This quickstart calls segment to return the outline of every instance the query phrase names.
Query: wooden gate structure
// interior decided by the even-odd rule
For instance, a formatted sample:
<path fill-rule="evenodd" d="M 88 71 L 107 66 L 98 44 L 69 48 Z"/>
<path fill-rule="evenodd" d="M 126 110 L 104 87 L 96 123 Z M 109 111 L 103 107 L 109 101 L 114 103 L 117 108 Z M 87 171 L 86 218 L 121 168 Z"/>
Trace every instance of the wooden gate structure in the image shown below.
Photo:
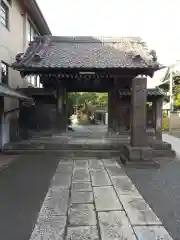
<path fill-rule="evenodd" d="M 137 160 L 152 159 L 152 152 L 148 144 L 147 127 L 147 101 L 153 102 L 153 125 L 155 129 L 157 139 L 162 140 L 162 92 L 158 89 L 147 90 L 147 76 L 152 77 L 155 71 L 162 67 L 157 61 L 156 53 L 153 51 L 148 52 L 146 45 L 140 38 L 107 38 L 103 37 L 99 38 L 91 37 L 67 37 L 45 36 L 39 36 L 34 39 L 24 54 L 17 54 L 16 61 L 12 67 L 20 72 L 22 77 L 29 75 L 39 75 L 44 88 L 46 92 L 51 92 L 56 100 L 57 118 L 62 120 L 57 122 L 58 128 L 64 131 L 67 125 L 67 92 L 108 92 L 108 127 L 109 131 L 116 131 L 120 132 L 129 129 L 131 141 L 130 145 L 126 146 L 125 155 L 130 160 Z"/>

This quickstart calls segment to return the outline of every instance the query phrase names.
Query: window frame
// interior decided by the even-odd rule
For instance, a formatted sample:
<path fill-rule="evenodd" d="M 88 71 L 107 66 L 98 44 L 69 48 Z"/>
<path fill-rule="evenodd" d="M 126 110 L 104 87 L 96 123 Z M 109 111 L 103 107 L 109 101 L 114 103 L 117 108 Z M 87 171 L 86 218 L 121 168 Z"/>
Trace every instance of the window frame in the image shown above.
<path fill-rule="evenodd" d="M 8 3 L 7 3 L 3 0 L 1 0 L 0 5 L 0 23 L 5 27 L 8 29 L 9 29 L 9 8 Z M 5 16 L 2 15 L 3 12 Z M 5 21 L 2 21 L 3 20 Z"/>
<path fill-rule="evenodd" d="M 1 76 L 1 83 L 5 84 L 6 85 L 10 84 L 9 83 L 9 64 L 3 61 L 0 62 L 1 66 L 1 72 L 0 70 Z M 4 83 L 3 78 L 3 74 L 2 76 L 3 70 L 3 66 L 1 65 L 4 65 L 6 69 L 6 78 L 5 76 L 6 80 Z"/>
<path fill-rule="evenodd" d="M 29 17 L 28 19 L 28 26 L 27 39 L 28 43 L 29 42 L 33 41 L 34 37 L 41 35 L 39 33 L 39 32 Z"/>

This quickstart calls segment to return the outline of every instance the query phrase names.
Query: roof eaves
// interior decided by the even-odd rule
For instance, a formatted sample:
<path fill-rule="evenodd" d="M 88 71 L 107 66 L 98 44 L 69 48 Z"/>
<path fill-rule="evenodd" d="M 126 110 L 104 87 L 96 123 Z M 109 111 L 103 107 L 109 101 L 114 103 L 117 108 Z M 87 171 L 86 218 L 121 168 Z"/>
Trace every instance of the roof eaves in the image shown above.
<path fill-rule="evenodd" d="M 47 31 L 47 33 L 45 34 L 52 35 L 51 31 L 44 17 L 44 15 L 43 15 L 41 10 L 39 6 L 36 1 L 37 0 L 32 0 L 33 4 L 38 12 L 41 19 L 44 24 L 45 27 Z"/>
<path fill-rule="evenodd" d="M 28 98 L 30 97 L 23 95 L 25 94 L 22 94 L 15 90 L 10 88 L 10 87 L 7 86 L 2 83 L 0 83 L 0 96 L 6 97 L 15 98 L 22 100 L 25 100 L 32 101 L 32 98 Z"/>
<path fill-rule="evenodd" d="M 51 31 L 40 9 L 40 8 L 37 3 L 36 0 L 30 0 L 26 1 L 22 0 L 18 0 L 20 1 L 22 5 L 35 23 L 36 24 L 41 35 L 52 35 Z"/>

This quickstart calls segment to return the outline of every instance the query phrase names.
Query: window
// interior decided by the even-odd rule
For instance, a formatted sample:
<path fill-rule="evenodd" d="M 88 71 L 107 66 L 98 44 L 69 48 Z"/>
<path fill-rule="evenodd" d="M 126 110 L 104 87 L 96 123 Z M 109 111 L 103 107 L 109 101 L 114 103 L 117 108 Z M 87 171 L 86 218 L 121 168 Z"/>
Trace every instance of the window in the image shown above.
<path fill-rule="evenodd" d="M 36 85 L 39 89 L 40 85 L 40 80 L 39 76 L 37 76 L 36 81 Z"/>
<path fill-rule="evenodd" d="M 8 64 L 4 63 L 6 62 L 1 62 L 1 82 L 7 85 L 8 85 Z"/>
<path fill-rule="evenodd" d="M 28 76 L 27 80 L 28 80 L 29 85 L 36 87 L 38 87 L 39 89 L 40 85 L 40 77 L 35 75 L 36 76 Z"/>
<path fill-rule="evenodd" d="M 28 27 L 27 38 L 28 42 L 29 42 L 33 41 L 34 37 L 38 36 L 39 35 L 29 20 L 28 23 Z"/>
<path fill-rule="evenodd" d="M 9 26 L 9 9 L 8 7 L 3 0 L 1 0 L 0 13 L 0 21 L 7 29 Z"/>

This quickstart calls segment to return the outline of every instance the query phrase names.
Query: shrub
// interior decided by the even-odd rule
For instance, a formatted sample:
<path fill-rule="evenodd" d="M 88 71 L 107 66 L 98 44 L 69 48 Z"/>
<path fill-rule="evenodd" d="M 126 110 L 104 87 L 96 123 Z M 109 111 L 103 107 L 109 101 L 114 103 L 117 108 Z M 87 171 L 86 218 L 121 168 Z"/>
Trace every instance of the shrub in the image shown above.
<path fill-rule="evenodd" d="M 162 130 L 164 131 L 168 131 L 169 129 L 169 125 L 168 114 L 167 113 L 163 113 L 162 122 Z"/>
<path fill-rule="evenodd" d="M 84 125 L 89 124 L 89 119 L 87 115 L 85 114 L 84 114 L 80 116 L 78 124 L 79 123 L 80 125 Z"/>

